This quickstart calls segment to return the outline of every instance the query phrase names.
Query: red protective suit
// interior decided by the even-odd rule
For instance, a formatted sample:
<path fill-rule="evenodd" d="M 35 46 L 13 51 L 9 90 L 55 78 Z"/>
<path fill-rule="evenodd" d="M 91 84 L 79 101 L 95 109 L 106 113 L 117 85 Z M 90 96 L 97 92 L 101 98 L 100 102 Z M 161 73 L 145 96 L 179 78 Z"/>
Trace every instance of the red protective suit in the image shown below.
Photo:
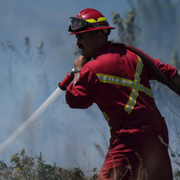
<path fill-rule="evenodd" d="M 94 103 L 96 103 L 104 115 L 110 127 L 111 134 L 110 145 L 110 149 L 107 155 L 98 179 L 114 179 L 113 171 L 117 171 L 115 174 L 127 172 L 123 179 L 129 178 L 136 179 L 141 176 L 145 177 L 149 180 L 172 180 L 172 172 L 167 147 L 159 141 L 158 136 L 161 136 L 164 142 L 168 143 L 168 134 L 166 125 L 164 120 L 161 116 L 154 102 L 153 95 L 150 87 L 149 80 L 154 79 L 158 80 L 158 78 L 148 66 L 144 64 L 138 56 L 130 51 L 120 47 L 119 45 L 109 42 L 97 51 L 93 60 L 86 63 L 81 70 L 77 83 L 69 85 L 66 91 L 66 100 L 68 105 L 72 108 L 87 108 Z M 150 58 L 153 62 L 166 76 L 169 80 L 178 73 L 176 69 L 171 66 Z"/>

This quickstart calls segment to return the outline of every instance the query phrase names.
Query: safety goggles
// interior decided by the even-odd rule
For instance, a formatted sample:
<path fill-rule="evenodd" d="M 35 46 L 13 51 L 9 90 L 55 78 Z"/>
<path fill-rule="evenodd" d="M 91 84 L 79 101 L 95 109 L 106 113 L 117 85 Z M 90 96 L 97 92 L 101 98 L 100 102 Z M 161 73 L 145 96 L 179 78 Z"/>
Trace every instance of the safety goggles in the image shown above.
<path fill-rule="evenodd" d="M 74 17 L 70 17 L 69 20 L 69 31 L 78 31 L 86 28 L 87 27 L 96 27 L 94 28 L 99 27 L 106 26 L 110 25 L 106 22 L 90 23 L 81 18 Z"/>

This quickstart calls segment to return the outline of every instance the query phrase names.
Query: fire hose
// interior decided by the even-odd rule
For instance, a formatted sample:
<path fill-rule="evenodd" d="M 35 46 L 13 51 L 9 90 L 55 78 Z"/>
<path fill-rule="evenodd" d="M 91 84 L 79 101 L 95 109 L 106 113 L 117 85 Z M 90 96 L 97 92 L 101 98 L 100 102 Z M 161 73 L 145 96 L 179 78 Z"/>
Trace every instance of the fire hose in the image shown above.
<path fill-rule="evenodd" d="M 162 82 L 168 86 L 168 87 L 179 95 L 180 95 L 180 90 L 175 84 L 168 80 L 166 76 L 160 71 L 148 57 L 142 52 L 136 48 L 130 45 L 126 44 L 121 44 L 120 43 L 121 47 L 128 49 L 136 54 L 143 60 L 144 64 L 148 65 L 156 74 L 159 78 L 161 81 Z"/>
<path fill-rule="evenodd" d="M 129 50 L 136 54 L 143 60 L 144 64 L 148 65 L 156 74 L 158 76 L 161 81 L 162 82 L 168 86 L 168 87 L 179 95 L 180 95 L 180 90 L 175 84 L 168 80 L 166 76 L 159 70 L 149 58 L 149 57 L 142 52 L 136 48 L 128 44 L 126 44 L 120 43 L 120 46 Z M 62 90 L 66 90 L 66 88 L 72 80 L 73 78 L 73 70 L 72 72 L 67 74 L 66 78 L 60 83 L 59 82 L 59 86 Z"/>
<path fill-rule="evenodd" d="M 57 85 L 59 86 L 48 98 L 25 122 L 8 137 L 4 142 L 0 144 L 0 152 L 1 152 L 20 134 L 34 121 L 36 120 L 39 115 L 47 109 L 57 98 L 62 92 L 63 90 L 64 92 L 69 84 L 70 84 L 74 77 L 75 72 L 79 72 L 79 70 L 72 69 L 72 71 L 68 73 L 62 82 Z M 166 77 L 154 64 L 145 54 L 136 48 L 130 45 L 124 44 L 120 44 L 121 47 L 128 49 L 136 54 L 143 60 L 144 64 L 146 64 L 154 71 L 161 81 L 165 84 L 171 89 L 179 95 L 180 95 L 180 89 L 170 81 L 166 78 Z"/>

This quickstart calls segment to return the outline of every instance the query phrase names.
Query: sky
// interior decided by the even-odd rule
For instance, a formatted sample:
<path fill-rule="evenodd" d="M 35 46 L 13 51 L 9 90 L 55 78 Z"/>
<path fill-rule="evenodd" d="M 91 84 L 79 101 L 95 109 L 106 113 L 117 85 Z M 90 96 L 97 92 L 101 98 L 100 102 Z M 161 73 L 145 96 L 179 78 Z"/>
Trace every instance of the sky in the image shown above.
<path fill-rule="evenodd" d="M 124 15 L 131 9 L 127 0 L 115 0 L 111 1 L 103 0 L 93 0 L 89 1 L 83 0 L 68 0 L 64 1 L 58 0 L 25 0 L 0 0 L 0 96 L 0 117 L 1 123 L 0 130 L 1 134 L 0 139 L 0 144 L 15 130 L 33 114 L 36 110 L 51 94 L 57 87 L 59 82 L 63 80 L 68 72 L 73 68 L 73 63 L 76 57 L 72 53 L 73 46 L 77 43 L 75 37 L 69 35 L 68 28 L 69 23 L 68 20 L 70 16 L 76 16 L 82 9 L 89 8 L 94 8 L 100 11 L 107 19 L 111 23 L 111 12 L 116 11 Z M 109 141 L 110 135 L 109 128 L 97 106 L 95 105 L 85 110 L 79 109 L 70 109 L 66 103 L 64 91 L 53 104 L 15 140 L 0 155 L 0 159 L 8 162 L 12 154 L 19 152 L 24 147 L 28 153 L 30 148 L 34 155 L 38 155 L 41 151 L 46 162 L 52 165 L 54 163 L 64 168 L 79 167 L 84 170 L 88 170 L 94 167 L 102 168 L 103 159 L 92 143 L 97 142 L 104 150 L 105 154 L 107 153 L 106 145 Z M 24 44 L 24 37 L 28 36 L 30 40 L 29 52 L 27 54 Z M 44 44 L 42 53 L 38 53 L 38 44 L 42 42 Z M 111 33 L 110 38 L 116 38 L 116 31 Z M 8 43 L 11 43 L 11 47 L 8 47 Z M 90 164 L 88 164 L 87 159 L 89 160 Z"/>

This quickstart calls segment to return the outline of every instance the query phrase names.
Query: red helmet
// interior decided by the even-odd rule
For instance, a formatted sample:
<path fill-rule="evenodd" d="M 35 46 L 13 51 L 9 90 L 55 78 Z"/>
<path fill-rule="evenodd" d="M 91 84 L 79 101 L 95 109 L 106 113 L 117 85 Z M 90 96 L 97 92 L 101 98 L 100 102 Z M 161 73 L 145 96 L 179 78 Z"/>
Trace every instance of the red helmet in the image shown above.
<path fill-rule="evenodd" d="M 100 12 L 96 10 L 91 8 L 87 8 L 78 13 L 79 14 L 75 17 L 71 17 L 69 18 L 70 20 L 69 30 L 71 33 L 70 35 L 87 32 L 89 31 L 93 31 L 103 29 L 115 29 L 115 27 L 110 27 L 106 19 Z"/>

